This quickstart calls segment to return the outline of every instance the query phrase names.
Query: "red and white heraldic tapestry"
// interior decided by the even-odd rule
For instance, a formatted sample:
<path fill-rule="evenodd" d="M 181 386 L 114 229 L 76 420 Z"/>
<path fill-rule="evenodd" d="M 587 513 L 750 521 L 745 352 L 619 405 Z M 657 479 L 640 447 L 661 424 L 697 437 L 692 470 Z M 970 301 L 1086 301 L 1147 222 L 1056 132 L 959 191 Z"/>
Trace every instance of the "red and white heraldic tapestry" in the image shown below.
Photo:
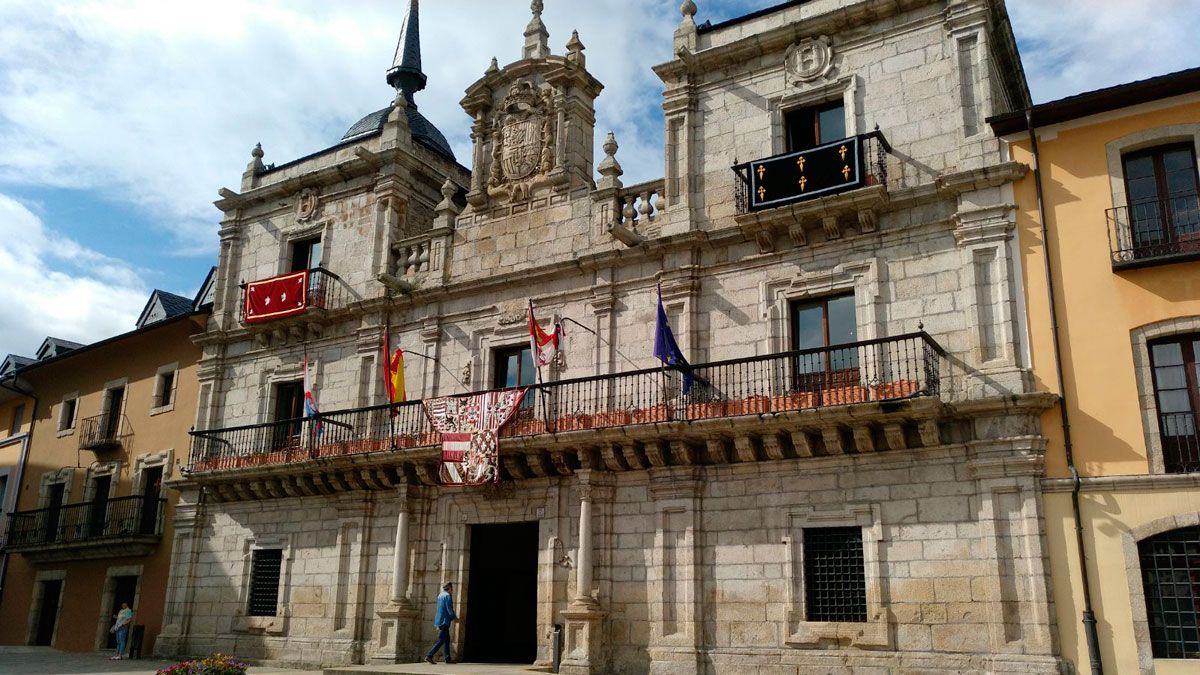
<path fill-rule="evenodd" d="M 308 271 L 304 270 L 246 284 L 243 320 L 247 323 L 261 322 L 304 313 L 307 304 Z"/>
<path fill-rule="evenodd" d="M 512 416 L 519 406 L 525 394 L 526 389 L 511 389 L 462 396 L 442 397 L 423 402 L 425 411 L 434 427 L 442 436 L 442 463 L 439 480 L 445 485 L 476 485 L 499 481 L 497 432 Z"/>

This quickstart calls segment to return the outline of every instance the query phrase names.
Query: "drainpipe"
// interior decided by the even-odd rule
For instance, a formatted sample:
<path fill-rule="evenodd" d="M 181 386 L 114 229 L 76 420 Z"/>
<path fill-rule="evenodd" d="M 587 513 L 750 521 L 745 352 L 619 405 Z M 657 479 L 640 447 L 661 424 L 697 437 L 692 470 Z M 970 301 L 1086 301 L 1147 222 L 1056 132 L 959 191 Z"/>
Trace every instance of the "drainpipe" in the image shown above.
<path fill-rule="evenodd" d="M 29 455 L 29 446 L 31 442 L 39 402 L 38 398 L 32 391 L 28 392 L 22 391 L 14 386 L 16 381 L 15 376 L 10 380 L 0 380 L 0 387 L 10 390 L 19 395 L 28 397 L 33 400 L 33 406 L 30 415 L 30 427 L 22 444 L 22 448 L 20 464 L 15 477 L 15 495 L 18 500 L 21 492 L 21 487 Z M 10 555 L 6 550 L 0 560 L 0 606 L 3 602 L 5 582 L 7 573 L 7 564 Z M 0 504 L 0 510 L 4 506 Z"/>
<path fill-rule="evenodd" d="M 1102 675 L 1103 671 L 1097 631 L 1096 619 L 1091 600 L 1091 591 L 1084 544 L 1084 533 L 1079 500 L 1081 480 L 1074 461 L 1071 431 L 1062 362 L 1062 352 L 1055 299 L 1047 222 L 1044 204 L 1039 152 L 1032 119 L 1032 109 L 1027 107 L 1025 113 L 1027 127 L 1034 163 L 1034 174 L 1038 213 L 1041 224 L 1044 270 L 1047 283 L 1047 291 L 1058 388 L 1061 396 L 1060 413 L 1066 462 L 1071 476 L 1073 485 L 1071 497 L 1075 533 L 1080 560 L 1080 574 L 1084 606 L 1082 616 L 1092 675 Z"/>

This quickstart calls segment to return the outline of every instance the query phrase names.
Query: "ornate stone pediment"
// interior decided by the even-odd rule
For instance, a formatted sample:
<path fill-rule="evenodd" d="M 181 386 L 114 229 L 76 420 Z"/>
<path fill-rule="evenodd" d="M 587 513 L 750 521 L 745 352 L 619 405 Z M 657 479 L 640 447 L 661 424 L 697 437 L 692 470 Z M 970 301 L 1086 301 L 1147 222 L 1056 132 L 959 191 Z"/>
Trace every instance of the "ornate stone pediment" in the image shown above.
<path fill-rule="evenodd" d="M 491 117 L 490 128 L 492 142 L 490 166 L 487 189 L 489 196 L 517 201 L 527 200 L 532 190 L 550 183 L 548 176 L 556 168 L 554 147 L 556 116 L 552 89 L 538 87 L 528 80 L 518 79 L 511 84 L 507 94 Z"/>

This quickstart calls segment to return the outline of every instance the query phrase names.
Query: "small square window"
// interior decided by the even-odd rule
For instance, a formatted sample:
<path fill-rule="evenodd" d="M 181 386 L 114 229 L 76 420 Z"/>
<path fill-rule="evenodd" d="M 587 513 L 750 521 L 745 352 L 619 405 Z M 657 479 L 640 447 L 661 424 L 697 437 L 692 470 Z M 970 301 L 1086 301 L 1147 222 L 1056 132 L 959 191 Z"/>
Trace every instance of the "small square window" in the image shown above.
<path fill-rule="evenodd" d="M 866 622 L 867 618 L 864 555 L 862 532 L 860 527 L 807 528 L 803 530 L 804 579 L 807 621 L 815 622 Z"/>
<path fill-rule="evenodd" d="M 74 428 L 76 423 L 77 408 L 78 398 L 71 398 L 63 401 L 60 407 L 58 419 L 57 431 L 67 431 Z"/>
<path fill-rule="evenodd" d="M 282 549 L 258 549 L 253 551 L 252 557 L 248 609 L 248 616 L 277 616 L 282 559 Z"/>

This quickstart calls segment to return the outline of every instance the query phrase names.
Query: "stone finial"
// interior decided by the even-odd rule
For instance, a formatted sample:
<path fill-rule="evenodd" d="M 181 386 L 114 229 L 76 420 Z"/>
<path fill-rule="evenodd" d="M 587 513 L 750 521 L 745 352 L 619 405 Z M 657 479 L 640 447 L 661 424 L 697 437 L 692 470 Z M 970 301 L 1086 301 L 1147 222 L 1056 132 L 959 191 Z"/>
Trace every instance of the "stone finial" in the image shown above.
<path fill-rule="evenodd" d="M 463 209 L 453 200 L 460 187 L 447 177 L 440 189 L 443 199 L 434 208 L 435 213 L 434 228 L 454 228 L 455 218 Z"/>
<path fill-rule="evenodd" d="M 265 166 L 262 161 L 262 159 L 265 155 L 261 143 L 256 143 L 255 147 L 252 149 L 251 154 L 252 159 L 247 166 L 246 173 L 259 173 L 265 170 Z"/>
<path fill-rule="evenodd" d="M 549 34 L 541 19 L 541 14 L 543 10 L 543 0 L 532 0 L 531 5 L 532 17 L 524 32 L 525 42 L 523 50 L 523 58 L 543 58 L 550 55 L 548 43 Z"/>
<path fill-rule="evenodd" d="M 585 66 L 585 58 L 583 52 L 585 47 L 579 38 L 578 31 L 573 29 L 570 40 L 566 43 L 567 55 L 567 60 L 581 67 Z"/>
<path fill-rule="evenodd" d="M 619 147 L 614 134 L 611 130 L 602 146 L 605 156 L 599 165 L 597 170 L 601 177 L 597 184 L 597 189 L 618 189 L 622 187 L 622 183 L 618 177 L 624 173 L 615 155 Z"/>
<path fill-rule="evenodd" d="M 499 71 L 497 57 L 493 56 L 489 65 L 485 72 L 485 75 L 491 75 Z"/>
<path fill-rule="evenodd" d="M 685 0 L 680 7 L 682 19 L 675 31 L 673 45 L 677 54 L 681 49 L 688 51 L 696 50 L 697 30 L 694 17 L 697 12 L 697 6 L 693 0 Z"/>

